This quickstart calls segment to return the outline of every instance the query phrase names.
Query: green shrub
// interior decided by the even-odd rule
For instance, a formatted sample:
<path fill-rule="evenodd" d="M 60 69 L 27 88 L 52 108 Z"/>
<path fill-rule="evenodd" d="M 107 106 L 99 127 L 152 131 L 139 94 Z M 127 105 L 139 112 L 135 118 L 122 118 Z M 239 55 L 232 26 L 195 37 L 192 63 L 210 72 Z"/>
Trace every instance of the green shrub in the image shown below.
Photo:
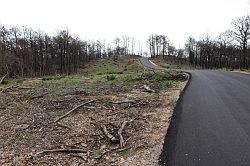
<path fill-rule="evenodd" d="M 122 73 L 124 72 L 121 71 L 117 72 L 117 74 L 124 74 Z"/>
<path fill-rule="evenodd" d="M 53 78 L 51 77 L 43 77 L 42 80 L 43 81 L 53 80 Z"/>
<path fill-rule="evenodd" d="M 114 75 L 107 75 L 107 77 L 106 77 L 108 81 L 111 81 L 116 79 L 116 76 Z"/>
<path fill-rule="evenodd" d="M 23 131 L 19 130 L 15 130 L 15 139 L 19 141 L 22 141 L 25 137 L 25 135 Z"/>
<path fill-rule="evenodd" d="M 17 78 L 16 83 L 20 84 L 24 82 L 22 81 L 25 81 L 25 79 L 18 79 Z"/>
<path fill-rule="evenodd" d="M 5 146 L 5 142 L 4 139 L 0 138 L 0 148 L 3 148 Z"/>
<path fill-rule="evenodd" d="M 24 105 L 18 104 L 15 108 L 17 112 L 22 112 L 26 109 L 22 106 Z"/>
<path fill-rule="evenodd" d="M 55 76 L 51 76 L 43 77 L 42 80 L 43 81 L 55 80 L 59 80 L 66 77 L 65 75 L 57 75 Z"/>
<path fill-rule="evenodd" d="M 36 144 L 37 144 L 35 140 L 31 139 L 27 139 L 26 141 L 26 145 L 31 148 L 36 146 Z"/>
<path fill-rule="evenodd" d="M 108 71 L 107 74 L 123 74 L 123 71 L 118 71 L 110 70 L 112 71 Z"/>
<path fill-rule="evenodd" d="M 137 75 L 133 75 L 129 74 L 129 75 L 124 76 L 124 83 L 128 83 L 138 81 L 140 80 L 140 77 Z"/>
<path fill-rule="evenodd" d="M 151 77 L 155 80 L 160 81 L 168 80 L 170 75 L 169 73 L 165 72 L 158 72 L 156 73 Z"/>
<path fill-rule="evenodd" d="M 7 79 L 3 80 L 1 84 L 6 85 L 10 84 L 10 80 L 5 80 Z"/>

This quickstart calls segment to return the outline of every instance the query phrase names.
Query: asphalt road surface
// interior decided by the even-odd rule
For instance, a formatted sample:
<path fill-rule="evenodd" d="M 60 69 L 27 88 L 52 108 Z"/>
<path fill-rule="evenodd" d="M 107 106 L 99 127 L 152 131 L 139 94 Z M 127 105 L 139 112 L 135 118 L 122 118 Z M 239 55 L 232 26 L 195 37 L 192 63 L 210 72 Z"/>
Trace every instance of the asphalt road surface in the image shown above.
<path fill-rule="evenodd" d="M 187 71 L 192 75 L 189 83 L 175 108 L 174 113 L 164 144 L 163 150 L 159 160 L 160 165 L 175 166 L 250 166 L 250 75 L 245 74 L 222 71 L 196 70 Z M 146 66 L 150 64 L 144 63 L 148 60 L 144 58 L 140 61 Z M 153 69 L 153 63 L 149 66 Z"/>
<path fill-rule="evenodd" d="M 163 70 L 165 69 L 159 66 L 155 66 L 157 65 L 151 63 L 148 58 L 142 57 L 140 60 L 141 64 L 148 68 L 152 69 L 153 70 Z"/>

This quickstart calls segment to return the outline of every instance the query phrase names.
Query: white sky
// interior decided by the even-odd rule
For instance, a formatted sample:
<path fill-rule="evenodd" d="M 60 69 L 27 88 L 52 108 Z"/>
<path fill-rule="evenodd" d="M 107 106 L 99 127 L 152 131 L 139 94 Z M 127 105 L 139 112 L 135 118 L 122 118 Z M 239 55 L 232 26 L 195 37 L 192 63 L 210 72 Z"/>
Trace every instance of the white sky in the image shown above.
<path fill-rule="evenodd" d="M 231 20 L 250 13 L 250 0 L 0 0 L 0 24 L 8 26 L 26 26 L 34 28 L 36 30 L 40 29 L 53 35 L 56 31 L 67 27 L 74 34 L 84 39 L 105 39 L 109 41 L 113 40 L 116 36 L 128 35 L 144 42 L 144 46 L 149 35 L 153 33 L 163 34 L 167 35 L 177 48 L 183 47 L 187 37 L 191 35 L 198 39 L 201 36 L 207 33 L 216 35 L 220 32 L 227 30 L 230 26 Z"/>

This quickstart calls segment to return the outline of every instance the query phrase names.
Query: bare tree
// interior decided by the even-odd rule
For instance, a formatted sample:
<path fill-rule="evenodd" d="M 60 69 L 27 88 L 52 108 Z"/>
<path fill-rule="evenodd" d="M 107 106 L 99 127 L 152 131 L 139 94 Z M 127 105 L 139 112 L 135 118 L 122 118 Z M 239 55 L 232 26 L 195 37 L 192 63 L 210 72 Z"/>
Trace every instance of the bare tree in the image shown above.
<path fill-rule="evenodd" d="M 136 54 L 134 52 L 135 44 L 135 40 L 132 36 L 131 41 L 131 55 L 132 55 Z"/>
<path fill-rule="evenodd" d="M 246 15 L 248 16 L 244 16 L 232 21 L 233 28 L 232 32 L 231 30 L 233 36 L 240 44 L 242 48 L 242 56 L 240 56 L 241 66 L 241 67 L 246 68 L 250 67 L 249 66 L 249 56 L 247 56 L 247 47 L 248 41 L 250 38 L 250 15 Z"/>
<path fill-rule="evenodd" d="M 0 75 L 4 75 L 8 72 L 8 76 L 13 77 L 22 76 L 20 77 L 29 76 L 41 76 L 58 73 L 63 74 L 67 74 L 76 73 L 80 67 L 91 60 L 110 56 L 117 57 L 123 55 L 128 55 L 129 41 L 129 37 L 124 37 L 124 46 L 122 47 L 120 38 L 116 38 L 114 47 L 113 49 L 109 43 L 106 48 L 106 42 L 96 41 L 81 41 L 78 37 L 72 36 L 68 30 L 59 31 L 55 36 L 50 36 L 40 31 L 35 31 L 30 28 L 19 28 L 15 27 L 8 29 L 1 25 L 0 30 Z"/>
<path fill-rule="evenodd" d="M 167 36 L 166 35 L 162 35 L 154 34 L 155 35 L 150 35 L 149 39 L 148 37 L 148 41 L 151 57 L 153 57 L 162 56 L 163 58 L 168 55 L 170 56 L 169 48 L 170 44 L 169 44 L 170 42 Z"/>

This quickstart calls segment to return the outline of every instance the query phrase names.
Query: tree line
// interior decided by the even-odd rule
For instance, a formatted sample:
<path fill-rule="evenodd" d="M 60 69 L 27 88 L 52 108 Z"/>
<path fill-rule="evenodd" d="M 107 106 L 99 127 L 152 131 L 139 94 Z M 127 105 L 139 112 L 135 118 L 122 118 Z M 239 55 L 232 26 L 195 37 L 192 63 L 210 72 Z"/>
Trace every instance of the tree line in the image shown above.
<path fill-rule="evenodd" d="M 161 56 L 163 57 L 170 56 L 174 55 L 177 51 L 175 47 L 171 44 L 169 38 L 165 35 L 163 35 L 153 34 L 149 36 L 148 41 L 149 48 L 150 52 L 151 58 L 155 58 Z"/>
<path fill-rule="evenodd" d="M 192 37 L 189 37 L 187 41 L 186 47 L 186 51 L 188 52 L 190 64 L 197 67 L 208 68 L 229 68 L 233 69 L 237 68 L 244 69 L 248 69 L 250 66 L 250 48 L 248 42 L 250 39 L 250 16 L 249 15 L 241 17 L 237 19 L 232 21 L 232 28 L 220 34 L 216 39 L 211 39 L 208 34 L 205 38 L 197 41 Z"/>
<path fill-rule="evenodd" d="M 148 40 L 147 40 L 151 57 L 152 58 L 162 57 L 164 59 L 170 59 L 178 61 L 183 61 L 185 58 L 184 51 L 185 50 L 181 48 L 177 49 L 175 47 L 171 42 L 168 37 L 168 36 L 165 35 L 153 34 L 149 36 Z"/>
<path fill-rule="evenodd" d="M 237 68 L 244 69 L 248 69 L 250 66 L 250 48 L 248 42 L 250 39 L 250 16 L 247 15 L 232 21 L 232 28 L 222 33 L 217 37 L 213 40 L 208 34 L 203 38 L 199 40 L 195 40 L 193 37 L 189 37 L 186 44 L 184 49 L 176 49 L 171 43 L 169 39 L 166 35 L 162 35 L 154 34 L 149 36 L 148 41 L 149 51 L 152 58 L 161 57 L 171 59 L 182 60 L 186 61 L 187 57 L 190 64 L 196 67 L 203 68 L 229 68 L 233 69 Z"/>
<path fill-rule="evenodd" d="M 59 31 L 56 35 L 52 36 L 42 32 L 33 30 L 33 29 L 24 27 L 20 28 L 15 27 L 9 28 L 0 25 L 0 74 L 4 75 L 7 73 L 9 77 L 43 76 L 53 74 L 66 74 L 77 73 L 78 70 L 91 60 L 108 57 L 112 57 L 116 59 L 122 55 L 124 56 L 138 54 L 135 52 L 136 43 L 134 38 L 125 36 L 121 38 L 117 38 L 111 43 L 107 43 L 104 41 L 84 41 L 77 37 L 71 35 L 68 30 Z"/>

